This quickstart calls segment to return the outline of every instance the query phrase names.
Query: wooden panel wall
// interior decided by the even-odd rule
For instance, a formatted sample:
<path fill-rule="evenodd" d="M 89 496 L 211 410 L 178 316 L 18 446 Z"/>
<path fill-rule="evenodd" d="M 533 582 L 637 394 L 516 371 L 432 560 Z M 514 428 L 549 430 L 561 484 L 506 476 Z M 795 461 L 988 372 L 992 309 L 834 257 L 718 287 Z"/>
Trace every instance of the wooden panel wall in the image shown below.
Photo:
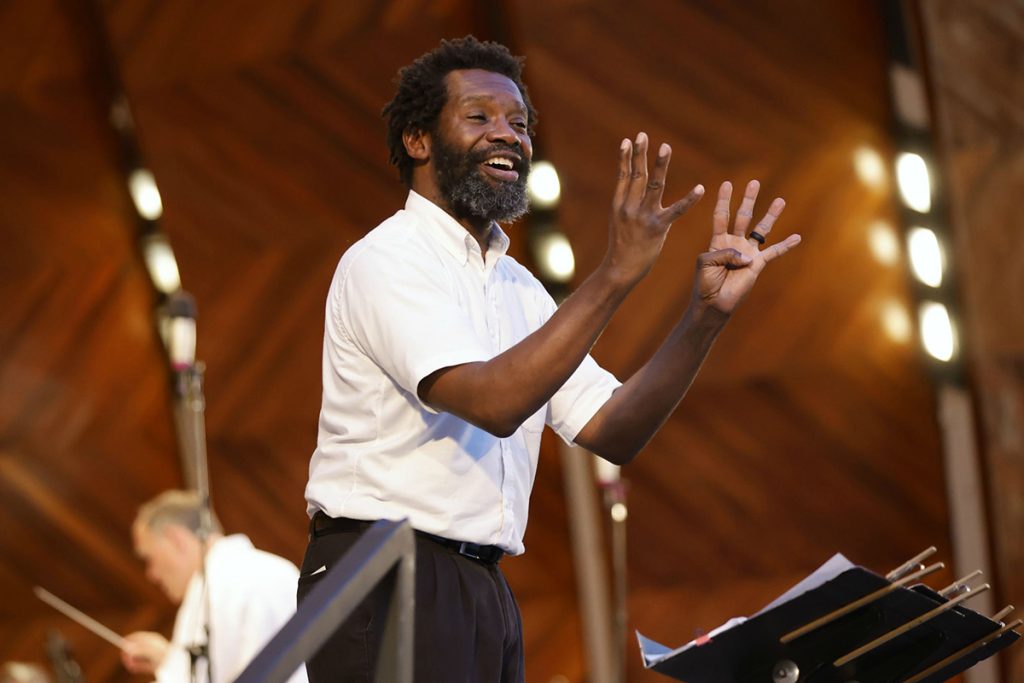
<path fill-rule="evenodd" d="M 562 226 L 573 241 L 581 274 L 601 259 L 617 142 L 641 129 L 675 147 L 669 191 L 758 177 L 766 195 L 786 197 L 790 205 L 775 234 L 800 231 L 806 240 L 796 253 L 772 266 L 723 336 L 682 408 L 625 475 L 630 483 L 630 625 L 673 645 L 734 615 L 752 612 L 834 552 L 885 571 L 932 543 L 948 552 L 945 498 L 931 390 L 914 342 L 887 333 L 885 312 L 907 308 L 905 263 L 875 257 L 870 237 L 894 218 L 891 180 L 864 182 L 855 170 L 857 151 L 872 150 L 886 166 L 891 150 L 882 19 L 871 3 L 606 1 L 518 0 L 504 4 L 542 117 L 540 146 L 563 176 Z M 214 495 L 227 529 L 248 532 L 260 546 L 298 561 L 304 545 L 303 485 L 318 412 L 323 297 L 338 257 L 353 240 L 396 209 L 404 195 L 386 161 L 379 113 L 396 69 L 446 36 L 487 33 L 474 2 L 176 2 L 107 0 L 101 5 L 139 124 L 142 148 L 164 194 L 164 223 L 199 308 L 199 355 L 208 363 L 208 432 Z M 48 0 L 15 0 L 0 6 L 0 292 L 0 488 L 4 520 L 0 551 L 0 658 L 38 659 L 45 629 L 58 624 L 71 640 L 91 682 L 128 680 L 112 648 L 50 614 L 28 591 L 39 582 L 120 629 L 169 629 L 174 610 L 144 579 L 126 537 L 136 504 L 180 481 L 150 294 L 130 235 L 130 212 L 76 26 L 63 4 Z M 525 555 L 504 564 L 525 613 L 529 681 L 585 681 L 558 455 L 548 440 L 535 489 Z M 695 255 L 707 244 L 712 203 L 706 200 L 676 225 L 657 268 L 629 299 L 594 351 L 599 361 L 623 377 L 639 367 L 686 305 Z M 633 643 L 629 644 L 630 681 L 662 680 L 641 670 Z"/>
<path fill-rule="evenodd" d="M 928 56 L 937 118 L 935 122 L 950 204 L 954 243 L 954 262 L 958 268 L 966 314 L 963 327 L 983 443 L 983 459 L 988 481 L 994 562 L 1000 604 L 1024 604 L 1024 581 L 1020 569 L 1024 560 L 1024 317 L 1024 254 L 1019 245 L 1024 226 L 1018 206 L 1020 185 L 1024 174 L 1024 68 L 1019 57 L 1024 49 L 1024 2 L 991 3 L 974 0 L 946 0 L 920 3 L 924 42 Z M 1005 681 L 1024 681 L 1024 649 L 1016 647 L 1004 657 Z"/>

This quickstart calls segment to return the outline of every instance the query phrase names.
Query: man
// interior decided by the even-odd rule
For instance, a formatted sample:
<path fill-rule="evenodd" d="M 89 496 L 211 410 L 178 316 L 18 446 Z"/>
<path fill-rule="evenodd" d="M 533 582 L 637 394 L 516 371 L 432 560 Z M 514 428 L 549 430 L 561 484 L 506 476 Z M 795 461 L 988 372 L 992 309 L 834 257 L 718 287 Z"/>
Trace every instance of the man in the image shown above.
<path fill-rule="evenodd" d="M 671 150 L 663 144 L 649 173 L 647 135 L 621 142 L 605 260 L 559 308 L 526 270 L 505 254 L 509 240 L 497 223 L 513 221 L 527 210 L 525 183 L 529 170 L 534 112 L 521 79 L 521 62 L 501 46 L 468 38 L 443 43 L 400 72 L 395 98 L 384 108 L 391 159 L 410 192 L 404 208 L 350 248 L 339 263 L 327 301 L 320 431 L 306 492 L 312 531 L 299 584 L 300 600 L 374 520 L 408 518 L 417 533 L 415 681 L 523 681 L 523 655 L 519 611 L 497 563 L 503 554 L 520 554 L 542 429 L 547 423 L 563 438 L 618 464 L 630 461 L 680 402 L 714 340 L 766 264 L 798 243 L 799 236 L 760 250 L 784 204 L 779 198 L 747 237 L 759 185 L 750 183 L 730 231 L 731 184 L 721 185 L 709 252 L 699 256 L 692 301 L 679 323 L 648 363 L 622 385 L 587 354 L 622 301 L 654 264 L 672 222 L 702 196 L 701 185 L 665 209 L 661 202 Z M 349 620 L 307 666 L 312 682 L 372 680 L 385 604 L 378 593 Z"/>
<path fill-rule="evenodd" d="M 203 575 L 204 547 L 198 535 L 200 528 L 200 501 L 197 493 L 169 490 L 141 507 L 132 528 L 135 551 L 145 564 L 147 577 L 161 588 L 173 603 L 180 604 L 170 642 L 155 632 L 134 632 L 125 637 L 127 642 L 121 658 L 128 671 L 155 675 L 157 683 L 228 683 L 234 680 L 284 623 L 295 613 L 294 585 L 299 572 L 292 562 L 255 548 L 245 534 L 223 535 L 216 518 L 205 548 L 205 581 Z M 306 683 L 304 668 L 299 669 L 289 683 Z"/>

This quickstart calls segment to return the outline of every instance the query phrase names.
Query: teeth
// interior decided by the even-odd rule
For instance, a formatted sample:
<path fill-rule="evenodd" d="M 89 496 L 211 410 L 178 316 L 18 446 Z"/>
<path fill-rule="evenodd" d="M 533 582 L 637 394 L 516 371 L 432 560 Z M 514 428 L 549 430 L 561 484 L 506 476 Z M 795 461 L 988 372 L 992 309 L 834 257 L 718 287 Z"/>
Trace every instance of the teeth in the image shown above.
<path fill-rule="evenodd" d="M 513 164 L 511 160 L 504 158 L 496 157 L 487 160 L 484 164 L 495 166 L 500 166 L 507 169 L 513 169 Z"/>

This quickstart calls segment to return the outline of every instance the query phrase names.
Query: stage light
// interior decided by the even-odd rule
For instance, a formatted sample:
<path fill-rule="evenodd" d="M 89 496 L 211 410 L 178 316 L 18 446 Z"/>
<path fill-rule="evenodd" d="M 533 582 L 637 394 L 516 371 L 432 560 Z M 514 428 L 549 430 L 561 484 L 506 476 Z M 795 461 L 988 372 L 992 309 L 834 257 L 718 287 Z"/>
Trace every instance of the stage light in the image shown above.
<path fill-rule="evenodd" d="M 138 213 L 146 220 L 154 221 L 160 218 L 162 214 L 162 200 L 153 175 L 148 169 L 139 168 L 132 171 L 128 178 L 129 190 Z"/>
<path fill-rule="evenodd" d="M 908 207 L 920 213 L 927 213 L 931 208 L 931 185 L 927 165 L 922 157 L 915 153 L 903 153 L 898 156 L 896 166 L 898 183 L 901 196 Z"/>
<path fill-rule="evenodd" d="M 938 287 L 942 284 L 943 272 L 943 253 L 936 234 L 931 229 L 920 227 L 913 227 L 908 232 L 907 240 L 910 264 L 915 275 L 921 282 L 932 287 Z"/>
<path fill-rule="evenodd" d="M 946 308 L 943 304 L 931 301 L 926 301 L 921 304 L 919 311 L 919 323 L 923 346 L 928 354 L 940 361 L 947 362 L 952 359 L 956 348 L 956 337 L 952 322 Z"/>
<path fill-rule="evenodd" d="M 558 174 L 554 166 L 549 161 L 537 161 L 532 167 L 528 180 L 527 189 L 532 206 L 539 208 L 552 208 L 558 204 L 560 197 L 560 182 Z"/>
<path fill-rule="evenodd" d="M 873 188 L 878 188 L 884 185 L 886 180 L 886 170 L 884 161 L 876 150 L 868 146 L 861 146 L 854 153 L 853 157 L 855 172 L 864 184 Z"/>
<path fill-rule="evenodd" d="M 572 280 L 575 272 L 575 262 L 573 250 L 567 237 L 560 232 L 551 231 L 537 235 L 534 239 L 535 248 L 537 256 L 536 261 L 542 280 L 558 283 L 566 283 Z"/>
<path fill-rule="evenodd" d="M 869 246 L 876 259 L 884 265 L 894 265 L 899 261 L 900 253 L 900 244 L 894 229 L 887 221 L 879 220 L 871 225 L 868 231 L 868 238 Z"/>
<path fill-rule="evenodd" d="M 905 64 L 893 63 L 890 67 L 890 81 L 892 97 L 895 111 L 898 118 L 905 125 L 918 130 L 927 130 L 930 125 L 930 117 L 928 107 L 928 101 L 924 82 L 917 70 Z"/>
<path fill-rule="evenodd" d="M 196 362 L 196 307 L 194 298 L 186 292 L 179 290 L 169 296 L 162 318 L 161 330 L 172 369 L 178 371 L 193 367 Z"/>
<path fill-rule="evenodd" d="M 616 522 L 621 522 L 625 521 L 628 515 L 627 507 L 622 503 L 614 503 L 611 508 L 610 512 L 612 519 Z"/>
<path fill-rule="evenodd" d="M 904 305 L 900 301 L 892 300 L 882 306 L 881 315 L 882 329 L 892 341 L 903 344 L 910 340 L 912 329 L 910 317 Z"/>
<path fill-rule="evenodd" d="M 146 236 L 142 238 L 141 248 L 145 264 L 155 288 L 165 294 L 173 293 L 181 288 L 180 274 L 172 248 L 164 235 L 158 233 Z"/>

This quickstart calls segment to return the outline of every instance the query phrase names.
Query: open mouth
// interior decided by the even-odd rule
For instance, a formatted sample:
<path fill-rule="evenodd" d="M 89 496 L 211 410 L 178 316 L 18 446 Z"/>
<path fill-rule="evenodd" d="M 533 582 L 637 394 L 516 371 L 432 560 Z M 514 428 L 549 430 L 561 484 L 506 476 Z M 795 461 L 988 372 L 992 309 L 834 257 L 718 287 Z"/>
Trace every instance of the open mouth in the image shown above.
<path fill-rule="evenodd" d="M 519 176 L 519 172 L 515 170 L 515 164 L 511 159 L 495 156 L 487 159 L 480 165 L 484 173 L 500 181 L 507 182 L 514 182 L 518 180 Z"/>

